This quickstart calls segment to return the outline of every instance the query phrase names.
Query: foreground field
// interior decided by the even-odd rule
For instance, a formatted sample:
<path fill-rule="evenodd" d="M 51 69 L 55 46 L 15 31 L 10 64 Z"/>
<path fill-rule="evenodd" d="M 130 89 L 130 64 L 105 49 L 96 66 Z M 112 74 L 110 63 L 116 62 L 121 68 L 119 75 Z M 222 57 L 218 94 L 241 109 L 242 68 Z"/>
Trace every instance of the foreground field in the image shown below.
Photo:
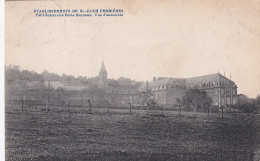
<path fill-rule="evenodd" d="M 248 161 L 256 159 L 258 128 L 259 119 L 252 119 L 244 121 L 240 116 L 231 117 L 222 119 L 218 116 L 213 116 L 199 115 L 196 117 L 185 115 L 181 117 L 176 114 L 160 113 L 147 115 L 136 112 L 131 115 L 124 113 L 117 114 L 117 112 L 112 110 L 110 116 L 106 113 L 94 113 L 90 114 L 81 112 L 52 111 L 45 113 L 41 110 L 37 110 L 31 111 L 25 111 L 22 113 L 18 110 L 6 111 L 6 160 L 92 160 L 202 160 L 219 161 L 221 160 Z"/>

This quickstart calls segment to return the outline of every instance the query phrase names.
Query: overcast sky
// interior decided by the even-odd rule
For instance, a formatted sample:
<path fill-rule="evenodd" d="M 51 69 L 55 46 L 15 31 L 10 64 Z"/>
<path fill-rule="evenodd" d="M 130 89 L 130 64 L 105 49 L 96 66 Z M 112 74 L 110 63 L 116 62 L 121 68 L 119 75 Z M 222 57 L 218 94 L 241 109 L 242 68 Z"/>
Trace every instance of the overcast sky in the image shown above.
<path fill-rule="evenodd" d="M 220 72 L 231 78 L 238 86 L 238 92 L 255 98 L 260 91 L 260 1 L 236 1 L 232 0 L 224 1 L 219 0 L 199 1 L 187 1 L 183 0 L 167 1 L 135 1 L 127 2 L 122 0 L 113 2 L 97 1 L 78 1 L 63 1 L 41 1 L 37 2 L 31 1 L 26 2 L 22 1 L 18 2 L 6 1 L 6 26 L 5 57 L 6 65 L 14 64 L 19 66 L 23 69 L 33 70 L 40 73 L 45 70 L 59 74 L 65 73 L 71 75 L 92 77 L 98 75 L 103 57 L 108 73 L 108 77 L 117 79 L 121 76 L 137 80 L 151 80 L 155 76 L 186 78 Z M 124 16 L 120 17 L 49 18 L 43 17 L 34 17 L 33 9 L 96 9 L 120 8 L 125 10 Z"/>

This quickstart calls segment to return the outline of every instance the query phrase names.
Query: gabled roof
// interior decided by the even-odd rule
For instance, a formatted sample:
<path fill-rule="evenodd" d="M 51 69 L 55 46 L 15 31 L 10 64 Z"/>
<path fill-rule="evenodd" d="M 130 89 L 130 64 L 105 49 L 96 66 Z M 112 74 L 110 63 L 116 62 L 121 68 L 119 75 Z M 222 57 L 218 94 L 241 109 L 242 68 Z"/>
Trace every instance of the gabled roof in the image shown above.
<path fill-rule="evenodd" d="M 191 78 L 187 78 L 186 81 L 187 85 L 194 84 L 200 84 L 212 82 L 214 82 L 229 81 L 234 82 L 232 81 L 219 73 L 214 73 L 216 74 L 212 74 L 201 76 Z"/>
<path fill-rule="evenodd" d="M 219 79 L 219 73 L 215 73 L 217 74 L 213 74 L 201 76 L 196 77 L 188 78 L 186 80 L 187 85 L 192 84 L 199 84 L 211 82 L 217 82 Z"/>
<path fill-rule="evenodd" d="M 174 81 L 178 81 L 182 83 L 185 83 L 187 87 L 188 86 L 196 84 L 200 84 L 212 82 L 223 82 L 229 81 L 234 83 L 233 81 L 227 78 L 219 73 L 214 73 L 216 74 L 212 74 L 201 76 L 189 78 L 184 79 L 180 78 L 169 78 L 159 79 L 154 81 L 148 82 L 148 85 L 149 87 L 163 85 L 168 84 Z M 146 83 L 143 83 L 139 88 L 141 89 L 146 87 Z M 185 82 L 182 82 L 183 81 Z"/>

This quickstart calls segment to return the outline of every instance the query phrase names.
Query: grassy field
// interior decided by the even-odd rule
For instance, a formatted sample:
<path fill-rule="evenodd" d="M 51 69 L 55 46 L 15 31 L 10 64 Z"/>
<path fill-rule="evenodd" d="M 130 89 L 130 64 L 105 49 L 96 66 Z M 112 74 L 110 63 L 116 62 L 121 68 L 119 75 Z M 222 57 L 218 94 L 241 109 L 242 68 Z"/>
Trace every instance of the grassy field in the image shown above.
<path fill-rule="evenodd" d="M 205 114 L 198 114 L 195 118 L 188 113 L 184 113 L 182 117 L 178 116 L 176 112 L 155 112 L 148 114 L 139 110 L 133 110 L 130 116 L 128 111 L 110 110 L 111 115 L 108 115 L 106 109 L 95 111 L 89 114 L 84 110 L 75 110 L 71 109 L 71 113 L 65 110 L 53 109 L 48 113 L 44 113 L 42 107 L 27 109 L 22 114 L 20 108 L 16 108 L 6 107 L 6 160 L 85 160 L 197 160 L 224 161 L 222 160 L 246 161 L 254 160 L 256 156 L 257 147 L 259 139 L 258 132 L 259 118 L 246 120 L 240 115 L 222 118 L 217 114 L 209 117 Z"/>

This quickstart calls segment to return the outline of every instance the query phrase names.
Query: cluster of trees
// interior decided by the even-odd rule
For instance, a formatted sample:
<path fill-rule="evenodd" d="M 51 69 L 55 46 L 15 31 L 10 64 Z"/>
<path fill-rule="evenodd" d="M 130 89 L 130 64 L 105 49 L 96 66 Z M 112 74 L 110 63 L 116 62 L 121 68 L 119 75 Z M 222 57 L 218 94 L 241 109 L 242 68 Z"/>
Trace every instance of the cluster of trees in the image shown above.
<path fill-rule="evenodd" d="M 6 80 L 12 81 L 13 80 L 19 80 L 38 81 L 52 81 L 69 82 L 72 84 L 83 84 L 94 83 L 97 81 L 95 77 L 93 78 L 89 78 L 81 76 L 76 77 L 72 75 L 67 75 L 63 73 L 62 75 L 54 74 L 56 73 L 51 73 L 46 70 L 39 74 L 37 72 L 33 71 L 25 70 L 21 70 L 19 66 L 13 65 L 11 66 L 6 66 L 5 69 L 5 74 Z"/>
<path fill-rule="evenodd" d="M 75 84 L 79 85 L 79 84 L 83 85 L 90 84 L 96 84 L 98 80 L 98 78 L 96 77 L 89 78 L 81 76 L 76 77 L 72 75 L 67 75 L 63 73 L 64 74 L 60 75 L 54 73 L 50 73 L 46 70 L 45 70 L 40 74 L 37 73 L 37 72 L 26 70 L 21 70 L 19 66 L 13 65 L 11 66 L 6 66 L 5 69 L 5 76 L 7 81 L 19 80 L 42 81 L 53 81 L 68 82 L 71 84 Z M 114 86 L 120 86 L 120 84 L 126 84 L 131 85 L 132 83 L 130 82 L 134 82 L 137 85 L 141 85 L 139 84 L 143 82 L 138 82 L 125 78 L 122 77 L 117 80 L 112 79 L 108 79 L 108 84 Z"/>
<path fill-rule="evenodd" d="M 189 89 L 182 98 L 182 100 L 178 99 L 176 101 L 178 106 L 181 108 L 181 106 L 186 107 L 190 107 L 194 109 L 194 110 L 195 115 L 199 107 L 202 111 L 208 111 L 209 113 L 209 109 L 212 103 L 212 100 L 210 96 L 204 91 L 202 91 L 198 89 Z"/>
<path fill-rule="evenodd" d="M 240 111 L 247 113 L 254 113 L 259 111 L 260 107 L 260 96 L 258 95 L 255 99 L 251 98 L 249 98 L 245 95 L 244 94 L 240 94 L 238 97 L 238 100 L 236 105 L 231 107 L 237 109 Z"/>
<path fill-rule="evenodd" d="M 13 65 L 15 66 L 6 66 L 5 69 L 5 75 L 7 80 L 24 80 L 43 81 L 56 81 L 67 82 L 67 81 L 84 84 L 95 81 L 89 78 L 80 76 L 79 77 L 75 77 L 71 75 L 68 75 L 64 74 L 60 75 L 52 73 L 50 73 L 46 70 L 45 70 L 40 74 L 34 71 L 25 70 L 21 70 L 19 66 Z"/>
<path fill-rule="evenodd" d="M 23 99 L 29 99 L 35 102 L 40 103 L 45 102 L 47 99 L 49 103 L 64 104 L 65 100 L 73 97 L 79 100 L 88 98 L 92 100 L 97 100 L 100 98 L 107 99 L 112 105 L 116 105 L 118 101 L 118 97 L 117 94 L 123 91 L 129 90 L 121 87 L 126 84 L 128 88 L 137 88 L 140 84 L 140 82 L 133 82 L 136 84 L 132 85 L 131 79 L 121 78 L 119 80 L 109 79 L 107 81 L 109 89 L 105 90 L 99 87 L 97 77 L 89 78 L 80 76 L 76 77 L 69 75 L 64 74 L 60 75 L 52 73 L 50 73 L 46 70 L 39 74 L 33 71 L 25 70 L 21 70 L 19 66 L 5 66 L 5 78 L 6 82 L 5 86 L 7 103 L 9 101 L 15 100 L 19 102 Z M 55 89 L 49 84 L 48 86 L 48 81 L 59 81 L 64 84 L 69 85 L 86 85 L 87 89 L 83 90 L 74 91 L 61 88 Z"/>
<path fill-rule="evenodd" d="M 7 81 L 14 80 L 37 80 L 42 81 L 43 79 L 41 75 L 33 71 L 24 70 L 20 70 L 20 68 L 21 67 L 13 65 L 15 66 L 7 66 L 5 69 L 5 78 Z"/>

